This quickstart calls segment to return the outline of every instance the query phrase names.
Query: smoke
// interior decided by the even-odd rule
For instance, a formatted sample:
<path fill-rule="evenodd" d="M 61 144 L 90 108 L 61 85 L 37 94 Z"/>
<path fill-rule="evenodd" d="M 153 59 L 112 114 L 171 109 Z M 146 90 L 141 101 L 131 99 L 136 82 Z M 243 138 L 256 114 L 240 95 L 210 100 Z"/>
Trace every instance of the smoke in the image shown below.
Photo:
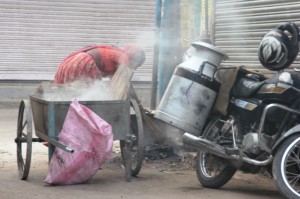
<path fill-rule="evenodd" d="M 37 90 L 36 94 L 42 99 L 48 101 L 70 101 L 76 99 L 79 101 L 97 101 L 114 100 L 114 92 L 109 86 L 109 81 L 96 80 L 92 82 L 82 81 L 75 81 L 70 83 L 62 84 L 53 84 L 50 82 L 43 82 Z"/>
<path fill-rule="evenodd" d="M 144 49 L 149 49 L 153 48 L 155 40 L 154 32 L 146 31 L 141 32 L 138 36 L 137 34 L 136 38 L 133 40 L 133 44 L 134 44 Z"/>
<path fill-rule="evenodd" d="M 69 101 L 75 99 L 79 101 L 94 101 L 117 100 L 123 100 L 127 98 L 131 86 L 130 82 L 133 75 L 134 71 L 124 65 L 120 65 L 113 76 L 110 81 L 104 80 L 93 80 L 88 78 L 83 80 L 79 80 L 63 84 L 54 84 L 50 82 L 45 82 L 41 84 L 37 91 L 41 98 L 48 101 Z"/>

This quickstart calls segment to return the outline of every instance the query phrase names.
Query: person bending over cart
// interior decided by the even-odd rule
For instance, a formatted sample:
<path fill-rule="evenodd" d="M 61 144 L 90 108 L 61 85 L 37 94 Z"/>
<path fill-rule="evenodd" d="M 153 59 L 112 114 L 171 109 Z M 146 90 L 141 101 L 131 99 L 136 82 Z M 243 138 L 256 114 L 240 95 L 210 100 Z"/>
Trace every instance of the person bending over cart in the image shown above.
<path fill-rule="evenodd" d="M 102 46 L 94 46 L 88 47 L 78 50 L 74 52 L 64 59 L 57 69 L 54 80 L 54 83 L 61 84 L 78 80 L 91 80 L 102 79 L 102 77 L 112 77 L 115 72 L 120 65 L 129 67 L 133 70 L 140 66 L 144 63 L 145 59 L 145 54 L 144 50 L 137 46 L 133 45 L 128 45 L 122 48 L 120 48 L 113 46 L 104 45 Z"/>
<path fill-rule="evenodd" d="M 103 45 L 101 46 L 92 46 L 81 49 L 76 51 L 72 53 L 61 62 L 56 72 L 53 83 L 59 84 L 63 84 L 72 82 L 78 80 L 83 80 L 87 81 L 94 80 L 100 80 L 104 77 L 112 77 L 120 65 L 121 66 L 128 67 L 133 70 L 140 66 L 144 63 L 145 59 L 145 54 L 144 50 L 137 46 L 133 45 L 128 45 L 122 48 L 120 48 L 113 46 Z M 137 96 L 131 84 L 130 86 L 129 95 L 139 103 Z M 44 146 L 48 146 L 48 142 L 43 142 Z"/>

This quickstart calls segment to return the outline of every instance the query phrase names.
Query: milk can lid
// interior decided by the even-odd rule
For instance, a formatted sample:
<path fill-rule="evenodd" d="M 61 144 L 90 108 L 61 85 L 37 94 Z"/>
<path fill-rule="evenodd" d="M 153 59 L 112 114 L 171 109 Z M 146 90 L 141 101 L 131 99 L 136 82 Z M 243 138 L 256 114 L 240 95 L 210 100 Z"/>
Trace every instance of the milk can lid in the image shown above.
<path fill-rule="evenodd" d="M 210 49 L 222 55 L 223 57 L 224 55 L 223 59 L 225 60 L 229 58 L 227 54 L 223 51 L 218 48 L 217 47 L 205 42 L 197 41 L 198 42 L 193 42 L 191 45 L 195 47 L 195 48 L 200 47 L 205 47 Z"/>

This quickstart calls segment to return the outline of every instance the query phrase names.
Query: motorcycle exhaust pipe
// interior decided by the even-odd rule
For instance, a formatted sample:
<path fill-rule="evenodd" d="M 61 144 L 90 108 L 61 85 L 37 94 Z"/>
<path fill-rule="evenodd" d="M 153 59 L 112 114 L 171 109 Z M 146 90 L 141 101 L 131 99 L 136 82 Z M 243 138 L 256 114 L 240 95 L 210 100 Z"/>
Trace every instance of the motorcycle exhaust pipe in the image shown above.
<path fill-rule="evenodd" d="M 273 160 L 273 156 L 271 154 L 266 160 L 260 161 L 251 159 L 247 157 L 241 157 L 238 155 L 228 155 L 226 152 L 225 148 L 206 139 L 199 137 L 197 137 L 193 135 L 188 133 L 184 133 L 183 136 L 183 143 L 194 148 L 198 150 L 200 149 L 207 152 L 225 159 L 230 160 L 241 160 L 244 162 L 254 165 L 261 166 L 265 166 L 270 164 Z"/>
<path fill-rule="evenodd" d="M 207 152 L 223 158 L 228 159 L 235 159 L 235 158 L 227 154 L 226 155 L 225 148 L 206 139 L 199 137 L 197 137 L 189 133 L 184 133 L 183 136 L 183 143 L 188 145 L 198 150 L 200 149 Z"/>

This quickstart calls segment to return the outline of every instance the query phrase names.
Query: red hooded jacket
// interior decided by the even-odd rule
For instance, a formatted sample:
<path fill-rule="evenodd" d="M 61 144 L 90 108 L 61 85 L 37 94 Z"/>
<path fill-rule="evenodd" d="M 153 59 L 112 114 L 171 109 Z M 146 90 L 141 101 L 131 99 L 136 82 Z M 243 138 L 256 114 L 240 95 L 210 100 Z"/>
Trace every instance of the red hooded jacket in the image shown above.
<path fill-rule="evenodd" d="M 64 84 L 63 83 L 71 82 L 75 80 L 82 80 L 91 79 L 93 80 L 108 76 L 112 76 L 117 69 L 119 65 L 123 65 L 128 66 L 129 62 L 129 58 L 125 52 L 121 49 L 116 47 L 110 46 L 94 46 L 90 47 L 87 47 L 74 52 L 62 61 L 57 70 L 55 76 L 54 83 Z M 87 52 L 91 50 L 101 58 L 98 62 L 94 60 L 94 57 Z"/>

